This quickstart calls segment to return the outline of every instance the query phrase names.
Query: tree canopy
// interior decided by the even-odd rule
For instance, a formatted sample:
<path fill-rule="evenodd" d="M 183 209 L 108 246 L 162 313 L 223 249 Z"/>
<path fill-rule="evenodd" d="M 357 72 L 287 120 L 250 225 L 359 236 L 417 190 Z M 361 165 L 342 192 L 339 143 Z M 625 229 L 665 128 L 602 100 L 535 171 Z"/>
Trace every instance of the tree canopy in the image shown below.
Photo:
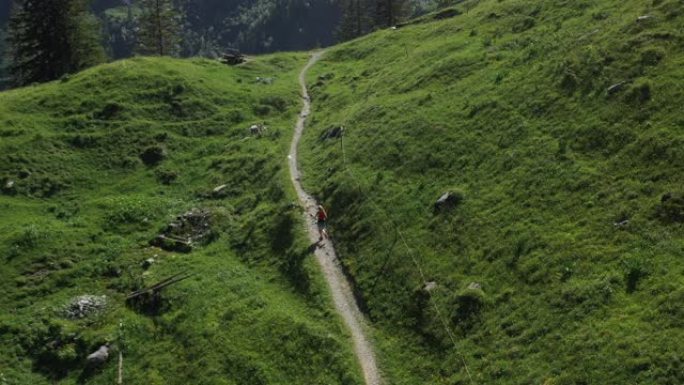
<path fill-rule="evenodd" d="M 105 57 L 100 38 L 99 23 L 89 10 L 89 0 L 23 0 L 17 2 L 9 23 L 8 32 L 9 51 L 11 62 L 9 69 L 15 84 L 20 85 L 53 80 L 66 74 L 75 72 L 104 61 Z"/>

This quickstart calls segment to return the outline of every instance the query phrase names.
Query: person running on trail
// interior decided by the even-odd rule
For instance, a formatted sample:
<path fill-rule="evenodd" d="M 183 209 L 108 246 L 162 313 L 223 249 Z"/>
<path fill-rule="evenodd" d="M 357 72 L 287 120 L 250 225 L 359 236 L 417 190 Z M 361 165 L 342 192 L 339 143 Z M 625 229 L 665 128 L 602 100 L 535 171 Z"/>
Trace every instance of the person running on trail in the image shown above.
<path fill-rule="evenodd" d="M 317 225 L 319 232 L 319 242 L 324 239 L 328 239 L 327 226 L 327 213 L 322 205 L 318 205 L 316 216 L 317 221 Z"/>

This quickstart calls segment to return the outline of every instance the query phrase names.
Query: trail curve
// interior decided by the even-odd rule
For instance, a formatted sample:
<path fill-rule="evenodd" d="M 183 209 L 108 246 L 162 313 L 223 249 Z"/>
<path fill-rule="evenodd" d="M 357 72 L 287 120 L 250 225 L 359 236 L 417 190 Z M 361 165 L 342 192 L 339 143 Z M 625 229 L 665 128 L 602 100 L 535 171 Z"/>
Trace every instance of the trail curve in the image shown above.
<path fill-rule="evenodd" d="M 348 281 L 345 277 L 337 260 L 333 244 L 330 240 L 324 240 L 315 251 L 315 256 L 329 286 L 336 309 L 341 316 L 352 337 L 354 351 L 361 367 L 366 385 L 379 385 L 383 384 L 376 362 L 373 346 L 365 332 L 366 322 L 357 304 Z M 297 121 L 288 159 L 291 179 L 296 191 L 300 202 L 304 208 L 305 221 L 309 238 L 313 242 L 318 242 L 318 231 L 313 220 L 316 212 L 317 201 L 303 189 L 301 182 L 301 175 L 298 165 L 298 147 L 305 127 L 306 121 L 311 111 L 311 101 L 306 82 L 306 75 L 311 67 L 321 58 L 324 52 L 320 51 L 313 54 L 308 62 L 299 75 L 303 104 L 302 109 Z"/>

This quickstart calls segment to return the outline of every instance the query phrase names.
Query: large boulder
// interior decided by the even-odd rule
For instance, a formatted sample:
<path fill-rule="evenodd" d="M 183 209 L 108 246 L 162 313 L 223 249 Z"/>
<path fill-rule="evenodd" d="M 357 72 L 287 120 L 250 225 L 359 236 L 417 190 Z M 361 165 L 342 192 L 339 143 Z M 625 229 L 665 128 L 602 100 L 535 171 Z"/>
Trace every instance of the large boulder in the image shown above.
<path fill-rule="evenodd" d="M 98 366 L 104 364 L 108 360 L 109 356 L 109 352 L 110 348 L 108 342 L 107 344 L 100 346 L 100 348 L 94 352 L 87 356 L 87 361 L 89 365 L 94 366 Z"/>

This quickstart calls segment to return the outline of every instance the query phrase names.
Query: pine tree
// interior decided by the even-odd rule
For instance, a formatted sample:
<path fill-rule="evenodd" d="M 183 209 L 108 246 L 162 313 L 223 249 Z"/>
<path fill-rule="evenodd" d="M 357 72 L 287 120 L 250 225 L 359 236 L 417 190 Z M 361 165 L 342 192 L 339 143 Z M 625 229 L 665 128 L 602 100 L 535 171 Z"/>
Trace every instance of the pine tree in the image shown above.
<path fill-rule="evenodd" d="M 6 51 L 6 44 L 5 40 L 6 38 L 4 29 L 0 27 L 0 89 L 2 89 L 4 79 L 6 75 L 5 71 L 6 69 L 6 59 L 5 55 Z"/>
<path fill-rule="evenodd" d="M 342 5 L 343 7 L 342 19 L 338 33 L 341 40 L 349 40 L 360 36 L 369 31 L 369 9 L 367 0 L 345 0 Z"/>
<path fill-rule="evenodd" d="M 376 0 L 375 21 L 375 27 L 383 28 L 397 25 L 397 22 L 406 17 L 409 10 L 409 0 Z"/>
<path fill-rule="evenodd" d="M 139 34 L 138 39 L 139 47 L 139 51 L 144 54 L 163 56 L 172 56 L 177 54 L 179 49 L 180 37 L 181 29 L 180 14 L 174 6 L 172 0 L 141 0 L 139 3 L 142 10 L 142 14 L 139 21 Z"/>
<path fill-rule="evenodd" d="M 89 12 L 89 0 L 20 0 L 15 3 L 9 25 L 8 40 L 10 47 L 9 51 L 11 63 L 9 69 L 16 85 L 22 85 L 53 80 L 66 74 L 75 72 L 104 61 L 105 57 L 101 42 L 101 36 L 98 23 L 94 16 Z"/>

